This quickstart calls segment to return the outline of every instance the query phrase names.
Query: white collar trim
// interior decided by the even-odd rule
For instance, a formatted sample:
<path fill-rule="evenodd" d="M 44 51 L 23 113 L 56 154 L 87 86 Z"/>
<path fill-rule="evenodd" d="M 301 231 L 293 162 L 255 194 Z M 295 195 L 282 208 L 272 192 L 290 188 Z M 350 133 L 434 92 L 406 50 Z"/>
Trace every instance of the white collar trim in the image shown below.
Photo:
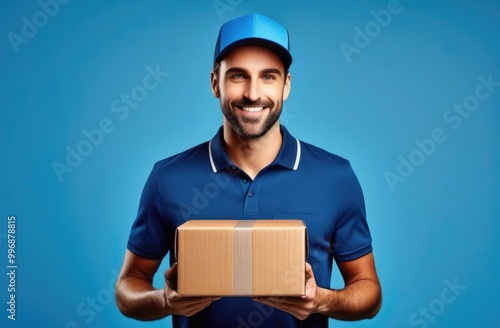
<path fill-rule="evenodd" d="M 297 170 L 300 162 L 301 154 L 301 145 L 298 139 L 296 139 L 297 147 L 296 157 L 295 162 L 293 168 L 293 170 Z M 211 141 L 210 141 L 208 146 L 209 154 L 209 158 L 212 170 L 215 173 L 217 173 L 217 169 L 214 162 L 212 152 Z"/>

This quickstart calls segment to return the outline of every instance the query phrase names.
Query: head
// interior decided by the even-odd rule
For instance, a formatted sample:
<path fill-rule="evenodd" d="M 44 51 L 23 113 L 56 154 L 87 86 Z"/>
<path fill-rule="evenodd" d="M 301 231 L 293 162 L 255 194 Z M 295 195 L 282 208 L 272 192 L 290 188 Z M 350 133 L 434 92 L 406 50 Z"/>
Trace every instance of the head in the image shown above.
<path fill-rule="evenodd" d="M 253 14 L 236 19 L 225 24 L 221 29 L 216 47 L 213 69 L 211 73 L 211 85 L 214 96 L 220 99 L 221 107 L 224 117 L 224 127 L 234 130 L 241 138 L 252 139 L 259 138 L 266 134 L 270 129 L 279 125 L 279 119 L 284 101 L 288 98 L 291 84 L 291 77 L 288 71 L 291 61 L 288 43 L 288 33 L 284 27 L 264 16 Z"/>

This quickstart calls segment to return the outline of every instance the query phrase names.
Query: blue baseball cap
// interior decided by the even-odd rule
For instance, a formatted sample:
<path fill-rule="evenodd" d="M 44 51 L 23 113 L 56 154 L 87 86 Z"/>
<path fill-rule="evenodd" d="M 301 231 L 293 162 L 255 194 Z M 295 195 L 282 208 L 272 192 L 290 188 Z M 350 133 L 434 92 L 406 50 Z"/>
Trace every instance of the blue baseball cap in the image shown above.
<path fill-rule="evenodd" d="M 285 27 L 273 20 L 263 15 L 254 13 L 234 19 L 225 23 L 220 30 L 215 49 L 214 58 L 214 63 L 221 60 L 224 56 L 237 47 L 247 45 L 256 45 L 266 47 L 275 52 L 282 60 L 286 69 L 288 69 L 292 62 L 292 57 L 290 53 L 289 34 Z"/>

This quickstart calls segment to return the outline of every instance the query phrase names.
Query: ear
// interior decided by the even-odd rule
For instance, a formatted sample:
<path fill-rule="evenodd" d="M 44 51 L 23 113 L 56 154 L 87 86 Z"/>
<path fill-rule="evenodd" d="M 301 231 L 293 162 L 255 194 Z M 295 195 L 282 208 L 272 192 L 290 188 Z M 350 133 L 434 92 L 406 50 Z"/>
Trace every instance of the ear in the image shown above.
<path fill-rule="evenodd" d="M 285 82 L 283 92 L 283 101 L 286 101 L 290 93 L 291 87 L 291 75 L 288 71 L 286 78 L 285 77 Z"/>
<path fill-rule="evenodd" d="M 217 74 L 214 73 L 212 70 L 210 78 L 211 80 L 211 87 L 214 97 L 219 98 L 220 98 L 219 82 L 218 79 Z"/>

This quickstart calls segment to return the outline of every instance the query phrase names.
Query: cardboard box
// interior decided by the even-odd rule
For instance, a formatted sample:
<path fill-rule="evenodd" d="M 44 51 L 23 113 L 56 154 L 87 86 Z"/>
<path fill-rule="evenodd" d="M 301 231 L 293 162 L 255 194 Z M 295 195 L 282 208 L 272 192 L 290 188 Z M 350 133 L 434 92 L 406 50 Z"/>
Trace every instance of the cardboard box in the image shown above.
<path fill-rule="evenodd" d="M 300 296 L 305 294 L 305 264 L 308 248 L 306 225 L 300 220 L 191 220 L 178 227 L 176 234 L 176 255 L 178 263 L 178 284 L 177 292 L 184 296 L 266 296 L 271 295 Z"/>

